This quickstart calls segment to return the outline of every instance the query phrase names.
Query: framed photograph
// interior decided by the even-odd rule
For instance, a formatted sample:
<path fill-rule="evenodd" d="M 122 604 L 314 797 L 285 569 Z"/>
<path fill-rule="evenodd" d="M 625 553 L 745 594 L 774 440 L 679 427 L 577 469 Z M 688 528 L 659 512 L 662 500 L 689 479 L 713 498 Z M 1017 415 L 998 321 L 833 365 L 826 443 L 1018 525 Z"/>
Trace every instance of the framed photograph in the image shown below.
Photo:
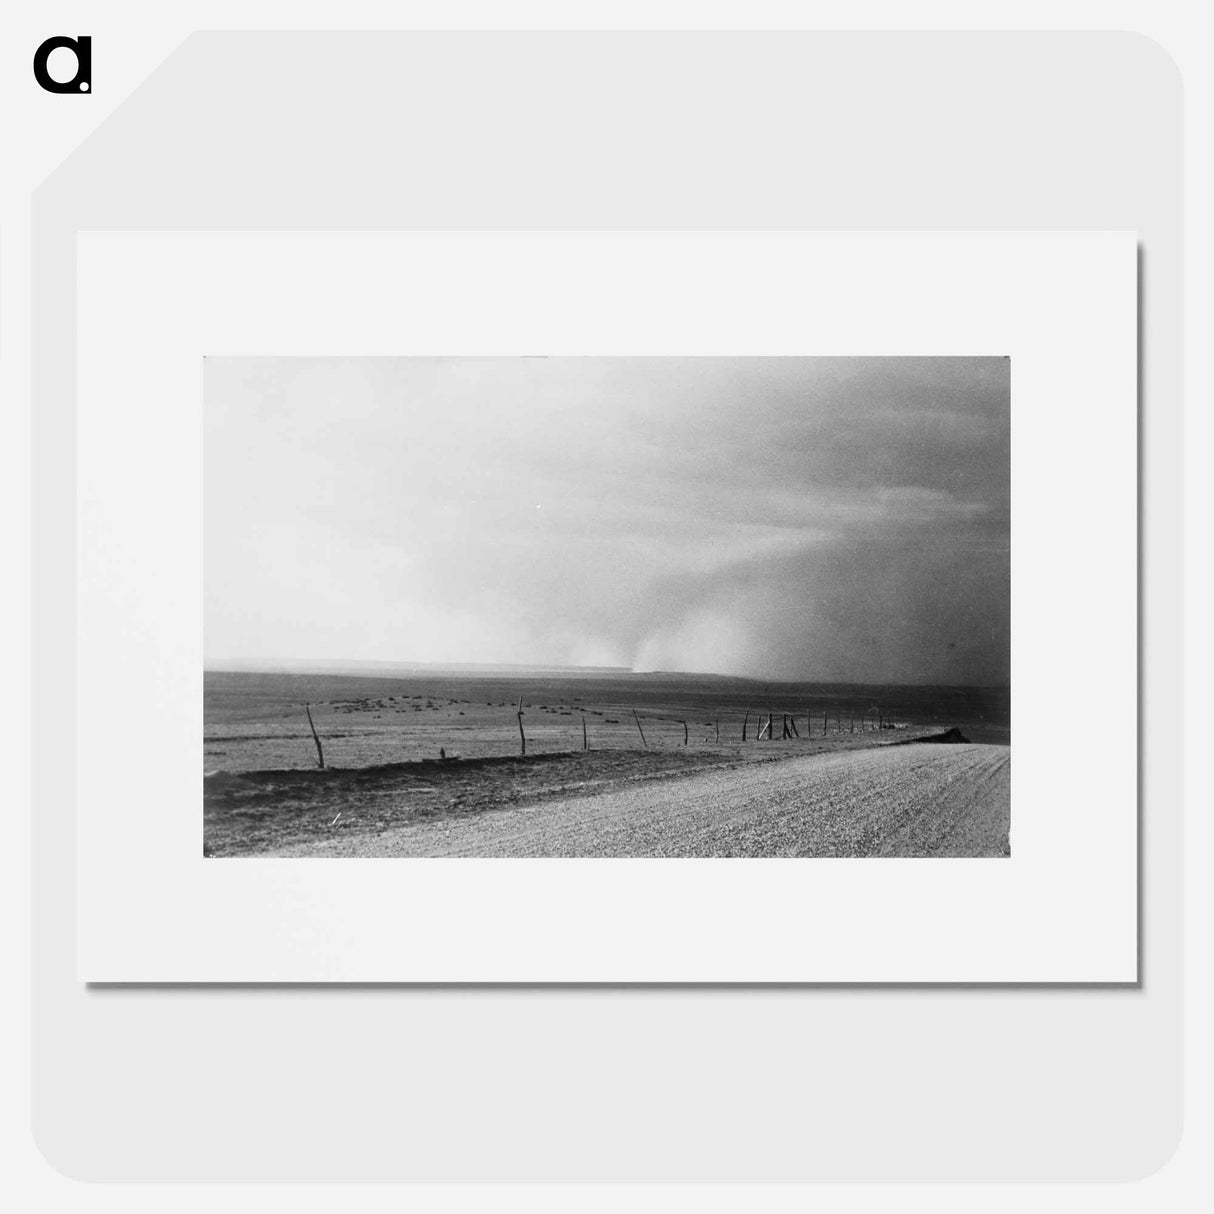
<path fill-rule="evenodd" d="M 1136 713 L 1136 242 L 1129 233 L 417 233 L 83 233 L 79 239 L 79 735 L 79 976 L 110 981 L 1134 982 L 1137 971 Z"/>

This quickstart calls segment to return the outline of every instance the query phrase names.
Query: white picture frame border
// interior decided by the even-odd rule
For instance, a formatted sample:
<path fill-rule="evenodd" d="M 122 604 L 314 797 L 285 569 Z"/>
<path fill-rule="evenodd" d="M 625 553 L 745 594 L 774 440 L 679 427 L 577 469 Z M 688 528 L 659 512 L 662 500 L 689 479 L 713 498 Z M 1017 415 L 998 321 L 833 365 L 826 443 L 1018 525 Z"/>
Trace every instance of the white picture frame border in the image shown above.
<path fill-rule="evenodd" d="M 1137 244 L 1133 233 L 360 233 L 84 233 L 78 237 L 77 491 L 78 978 L 94 982 L 1134 982 L 1137 972 Z M 201 841 L 202 634 L 201 361 L 205 355 L 504 355 L 523 354 L 1008 355 L 1012 361 L 1012 856 L 1010 860 L 203 860 Z"/>

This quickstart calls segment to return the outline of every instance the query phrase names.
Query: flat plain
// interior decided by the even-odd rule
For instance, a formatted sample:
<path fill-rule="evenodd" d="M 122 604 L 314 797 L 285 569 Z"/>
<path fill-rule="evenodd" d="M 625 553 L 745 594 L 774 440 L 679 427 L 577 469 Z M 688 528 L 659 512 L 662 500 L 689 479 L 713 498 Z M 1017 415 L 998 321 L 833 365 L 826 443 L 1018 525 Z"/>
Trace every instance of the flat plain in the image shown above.
<path fill-rule="evenodd" d="M 204 680 L 204 853 L 213 856 L 1005 856 L 1011 851 L 1007 689 L 761 684 L 742 679 L 613 671 L 455 672 L 422 668 L 363 674 L 208 672 Z M 919 739 L 963 736 L 969 744 L 939 745 Z"/>

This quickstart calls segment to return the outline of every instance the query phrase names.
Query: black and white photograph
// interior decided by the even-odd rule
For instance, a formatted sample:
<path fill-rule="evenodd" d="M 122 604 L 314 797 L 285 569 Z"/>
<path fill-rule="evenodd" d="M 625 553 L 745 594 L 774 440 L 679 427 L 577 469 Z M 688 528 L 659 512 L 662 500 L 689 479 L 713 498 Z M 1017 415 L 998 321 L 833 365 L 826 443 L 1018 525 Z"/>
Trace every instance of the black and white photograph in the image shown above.
<path fill-rule="evenodd" d="M 992 357 L 209 357 L 204 360 L 204 854 L 209 857 L 1006 857 L 1010 855 L 1010 358 Z"/>

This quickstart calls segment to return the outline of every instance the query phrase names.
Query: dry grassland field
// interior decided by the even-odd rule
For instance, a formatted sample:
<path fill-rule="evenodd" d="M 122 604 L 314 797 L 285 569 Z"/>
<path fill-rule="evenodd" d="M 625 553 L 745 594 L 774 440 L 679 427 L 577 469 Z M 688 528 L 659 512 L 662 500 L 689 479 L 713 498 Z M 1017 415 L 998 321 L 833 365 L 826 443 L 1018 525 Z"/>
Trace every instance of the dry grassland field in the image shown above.
<path fill-rule="evenodd" d="M 204 683 L 204 852 L 209 856 L 543 856 L 714 857 L 1005 856 L 1010 854 L 1009 694 L 1006 688 L 764 684 L 731 677 L 576 670 L 509 671 L 378 667 L 355 673 L 208 671 Z M 322 769 L 307 712 L 323 750 Z"/>

